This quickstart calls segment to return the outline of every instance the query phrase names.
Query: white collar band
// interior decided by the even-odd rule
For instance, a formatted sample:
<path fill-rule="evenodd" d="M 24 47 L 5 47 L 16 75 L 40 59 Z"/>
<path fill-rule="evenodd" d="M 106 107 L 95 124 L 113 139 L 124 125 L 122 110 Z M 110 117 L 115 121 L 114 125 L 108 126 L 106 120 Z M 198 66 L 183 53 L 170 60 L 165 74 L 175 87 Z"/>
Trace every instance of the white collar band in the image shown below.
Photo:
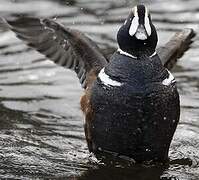
<path fill-rule="evenodd" d="M 121 54 L 132 58 L 136 59 L 137 57 L 130 54 L 126 52 L 119 48 L 118 49 L 117 51 Z"/>
<path fill-rule="evenodd" d="M 137 57 L 130 54 L 126 52 L 119 48 L 118 49 L 117 51 L 121 54 L 132 58 L 137 59 Z M 149 56 L 151 58 L 157 54 L 155 50 L 153 54 Z"/>

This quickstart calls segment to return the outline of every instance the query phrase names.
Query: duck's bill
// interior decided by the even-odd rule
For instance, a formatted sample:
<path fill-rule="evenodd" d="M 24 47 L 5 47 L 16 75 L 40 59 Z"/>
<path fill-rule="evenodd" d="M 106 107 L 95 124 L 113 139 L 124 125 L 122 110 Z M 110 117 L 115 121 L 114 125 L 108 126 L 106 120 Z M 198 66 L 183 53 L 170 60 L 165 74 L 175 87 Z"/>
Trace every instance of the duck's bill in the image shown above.
<path fill-rule="evenodd" d="M 140 40 L 146 40 L 148 36 L 145 28 L 142 24 L 140 24 L 137 29 L 136 34 L 135 32 L 135 37 Z"/>

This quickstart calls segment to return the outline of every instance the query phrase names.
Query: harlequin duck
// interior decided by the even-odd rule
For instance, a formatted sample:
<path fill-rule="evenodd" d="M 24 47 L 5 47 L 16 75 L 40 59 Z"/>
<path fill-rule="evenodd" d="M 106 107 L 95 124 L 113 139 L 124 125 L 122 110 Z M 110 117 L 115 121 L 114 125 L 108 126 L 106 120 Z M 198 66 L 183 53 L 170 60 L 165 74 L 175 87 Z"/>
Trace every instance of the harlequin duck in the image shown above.
<path fill-rule="evenodd" d="M 176 82 L 173 76 L 162 64 L 160 59 L 155 50 L 157 43 L 157 35 L 156 30 L 151 21 L 147 8 L 143 5 L 139 5 L 134 8 L 127 19 L 124 24 L 119 30 L 117 36 L 117 41 L 120 49 L 111 57 L 110 62 L 106 67 L 102 69 L 92 87 L 90 101 L 94 113 L 90 122 L 90 130 L 92 139 L 91 146 L 92 151 L 106 150 L 111 151 L 115 151 L 123 155 L 131 157 L 137 161 L 152 160 L 164 161 L 167 157 L 169 146 L 179 120 L 180 112 L 179 95 L 176 86 Z"/>
<path fill-rule="evenodd" d="M 117 36 L 117 40 L 119 47 L 117 51 L 108 60 L 95 43 L 83 34 L 78 31 L 67 28 L 50 19 L 42 19 L 27 17 L 22 17 L 8 22 L 9 26 L 17 35 L 21 39 L 26 41 L 28 45 L 34 48 L 56 63 L 64 67 L 71 69 L 75 71 L 85 92 L 81 99 L 81 108 L 85 115 L 85 133 L 89 151 L 97 155 L 104 152 L 111 152 L 130 157 L 139 162 L 151 160 L 158 161 L 165 161 L 168 156 L 168 150 L 180 116 L 179 96 L 176 86 L 176 82 L 173 76 L 166 67 L 171 67 L 179 56 L 180 57 L 190 44 L 193 33 L 192 29 L 187 29 L 175 34 L 171 40 L 165 45 L 159 48 L 156 54 L 156 47 L 158 39 L 156 30 L 152 22 L 148 9 L 143 5 L 137 5 L 132 10 L 124 23 L 119 30 Z"/>

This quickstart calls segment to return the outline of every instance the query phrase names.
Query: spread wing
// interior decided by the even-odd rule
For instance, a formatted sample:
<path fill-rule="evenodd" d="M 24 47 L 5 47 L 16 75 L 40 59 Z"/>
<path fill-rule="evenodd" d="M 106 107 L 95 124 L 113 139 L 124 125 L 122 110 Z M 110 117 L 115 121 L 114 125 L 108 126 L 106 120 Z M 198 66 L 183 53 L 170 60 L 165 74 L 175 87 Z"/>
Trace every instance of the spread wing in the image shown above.
<path fill-rule="evenodd" d="M 195 35 L 194 31 L 191 29 L 185 29 L 175 34 L 165 45 L 158 48 L 157 51 L 158 54 L 161 60 L 165 67 L 166 67 L 169 69 L 170 69 L 174 66 L 177 61 L 177 59 L 181 57 L 184 53 L 185 51 L 189 49 L 191 42 L 192 44 L 192 39 Z"/>
<path fill-rule="evenodd" d="M 34 48 L 41 53 L 57 64 L 75 71 L 83 88 L 86 88 L 94 77 L 90 78 L 90 75 L 97 76 L 100 70 L 105 66 L 108 61 L 105 57 L 109 57 L 110 53 L 104 53 L 104 55 L 99 51 L 101 51 L 94 42 L 80 32 L 79 31 L 66 28 L 54 21 L 49 19 L 42 19 L 27 17 L 22 17 L 12 21 L 7 21 L 10 27 L 17 35 L 21 39 L 27 42 L 28 45 Z M 189 49 L 189 45 L 192 43 L 191 39 L 196 35 L 192 29 L 184 29 L 173 36 L 165 45 L 158 48 L 157 52 L 165 67 L 171 69 L 175 64 L 178 58 L 180 58 L 187 49 Z"/>
<path fill-rule="evenodd" d="M 27 42 L 28 45 L 34 48 L 41 53 L 57 64 L 75 71 L 83 88 L 86 88 L 89 84 L 90 74 L 96 76 L 99 72 L 105 65 L 107 62 L 106 58 L 104 57 L 95 43 L 87 37 L 78 31 L 66 28 L 54 21 L 49 19 L 42 19 L 27 17 L 22 17 L 12 21 L 7 21 L 11 30 L 17 34 L 17 37 Z"/>

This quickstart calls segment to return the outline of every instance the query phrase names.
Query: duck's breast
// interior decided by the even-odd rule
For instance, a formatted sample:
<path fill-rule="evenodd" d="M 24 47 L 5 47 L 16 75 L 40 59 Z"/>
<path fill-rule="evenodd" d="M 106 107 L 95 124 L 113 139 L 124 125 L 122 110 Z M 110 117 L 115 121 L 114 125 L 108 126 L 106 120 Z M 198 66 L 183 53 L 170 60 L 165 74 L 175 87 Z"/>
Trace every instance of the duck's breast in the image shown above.
<path fill-rule="evenodd" d="M 164 159 L 163 155 L 167 154 L 168 148 L 179 118 L 179 98 L 175 83 L 162 84 L 165 77 L 161 80 L 161 76 L 156 79 L 153 74 L 157 67 L 153 64 L 149 63 L 149 65 L 143 66 L 133 66 L 130 70 L 126 67 L 131 67 L 131 62 L 128 62 L 127 66 L 117 68 L 116 64 L 111 64 L 102 70 L 92 88 L 91 103 L 94 111 L 94 115 L 92 123 L 92 135 L 96 150 L 99 148 L 108 150 L 134 157 L 135 155 L 138 159 L 145 156 L 147 148 L 148 157 L 153 159 L 153 156 Z"/>

